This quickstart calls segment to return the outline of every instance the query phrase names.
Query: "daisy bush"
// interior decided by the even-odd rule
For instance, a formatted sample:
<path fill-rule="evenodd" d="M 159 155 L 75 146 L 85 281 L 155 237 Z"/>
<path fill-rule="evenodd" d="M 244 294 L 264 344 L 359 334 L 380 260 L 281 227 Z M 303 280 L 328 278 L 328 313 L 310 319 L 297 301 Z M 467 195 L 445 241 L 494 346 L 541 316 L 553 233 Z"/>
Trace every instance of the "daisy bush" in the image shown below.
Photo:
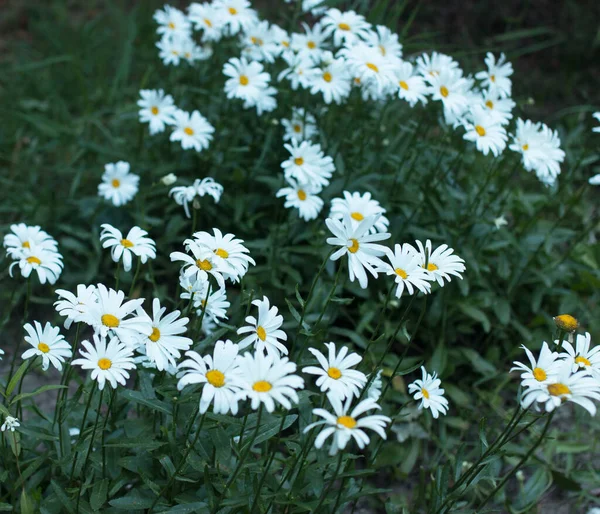
<path fill-rule="evenodd" d="M 152 1 L 115 16 L 116 28 L 103 19 L 84 24 L 82 44 L 21 65 L 7 89 L 17 95 L 18 114 L 0 129 L 3 172 L 1 325 L 5 335 L 0 342 L 0 510 L 31 513 L 144 511 L 228 513 L 373 512 L 483 512 L 483 508 L 529 512 L 553 483 L 590 500 L 594 481 L 563 455 L 597 451 L 589 437 L 600 400 L 599 286 L 595 192 L 599 113 L 583 108 L 546 116 L 532 108 L 536 91 L 517 73 L 519 53 L 508 36 L 499 48 L 466 57 L 407 36 L 413 16 L 380 1 L 371 11 L 331 2 L 293 1 L 263 10 L 248 0 L 214 0 L 210 2 L 154 6 Z M 86 37 L 110 47 L 113 27 L 124 46 L 115 57 L 95 59 Z M 56 74 L 66 78 L 47 101 L 45 83 Z M 39 68 L 40 79 L 20 90 L 22 77 Z M 52 29 L 52 48 L 62 48 L 67 36 Z M 85 94 L 72 98 L 69 88 L 83 81 Z M 70 110 L 78 120 L 65 123 Z"/>

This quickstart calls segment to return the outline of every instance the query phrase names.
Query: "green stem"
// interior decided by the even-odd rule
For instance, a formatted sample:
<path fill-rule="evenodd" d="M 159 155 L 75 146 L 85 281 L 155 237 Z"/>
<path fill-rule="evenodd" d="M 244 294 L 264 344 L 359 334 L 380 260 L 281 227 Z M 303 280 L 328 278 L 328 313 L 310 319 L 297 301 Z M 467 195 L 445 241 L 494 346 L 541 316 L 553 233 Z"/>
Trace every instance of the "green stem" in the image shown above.
<path fill-rule="evenodd" d="M 94 394 L 95 389 L 92 385 L 92 389 L 88 398 L 80 427 L 80 430 L 77 442 L 76 443 L 76 447 L 81 441 L 83 432 L 88 413 L 91 402 Z M 69 481 L 70 482 L 73 480 L 74 472 L 78 455 L 78 451 L 74 454 L 73 461 Z"/>
<path fill-rule="evenodd" d="M 136 270 L 130 288 L 129 292 L 128 297 L 131 298 L 133 293 L 136 282 L 140 272 L 141 264 L 141 260 L 138 256 Z"/>
<path fill-rule="evenodd" d="M 317 513 L 322 512 L 319 510 L 324 501 L 332 487 L 339 473 L 340 469 L 342 465 L 343 453 L 344 452 L 340 451 L 336 467 L 334 472 L 326 488 L 325 487 L 320 497 L 318 503 L 313 512 Z"/>

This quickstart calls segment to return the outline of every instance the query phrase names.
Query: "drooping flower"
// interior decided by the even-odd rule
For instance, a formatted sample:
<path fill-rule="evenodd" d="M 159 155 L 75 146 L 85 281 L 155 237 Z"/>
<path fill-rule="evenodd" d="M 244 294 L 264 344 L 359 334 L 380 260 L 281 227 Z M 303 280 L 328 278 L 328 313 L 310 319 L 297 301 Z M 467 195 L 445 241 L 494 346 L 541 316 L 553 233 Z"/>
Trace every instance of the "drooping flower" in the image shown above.
<path fill-rule="evenodd" d="M 60 315 L 66 317 L 64 324 L 65 328 L 69 329 L 73 321 L 79 322 L 84 315 L 88 312 L 89 305 L 97 302 L 96 286 L 92 285 L 87 286 L 83 284 L 77 284 L 76 295 L 64 289 L 58 289 L 55 291 L 59 298 L 54 304 L 55 308 Z"/>
<path fill-rule="evenodd" d="M 4 422 L 0 428 L 0 431 L 4 432 L 8 430 L 12 432 L 14 432 L 16 428 L 17 428 L 21 425 L 20 424 L 19 420 L 15 417 L 14 417 L 7 415 Z"/>
<path fill-rule="evenodd" d="M 191 217 L 189 209 L 189 203 L 193 201 L 196 197 L 204 197 L 205 195 L 209 195 L 214 199 L 215 203 L 219 203 L 223 190 L 223 186 L 210 177 L 207 177 L 203 179 L 196 179 L 191 186 L 177 186 L 171 189 L 168 195 L 173 196 L 176 203 L 183 206 L 187 217 Z"/>
<path fill-rule="evenodd" d="M 577 333 L 575 348 L 569 341 L 562 341 L 562 348 L 566 351 L 559 356 L 572 363 L 572 373 L 581 370 L 586 372 L 600 381 L 600 346 L 591 347 L 591 336 L 588 331 L 585 335 Z"/>

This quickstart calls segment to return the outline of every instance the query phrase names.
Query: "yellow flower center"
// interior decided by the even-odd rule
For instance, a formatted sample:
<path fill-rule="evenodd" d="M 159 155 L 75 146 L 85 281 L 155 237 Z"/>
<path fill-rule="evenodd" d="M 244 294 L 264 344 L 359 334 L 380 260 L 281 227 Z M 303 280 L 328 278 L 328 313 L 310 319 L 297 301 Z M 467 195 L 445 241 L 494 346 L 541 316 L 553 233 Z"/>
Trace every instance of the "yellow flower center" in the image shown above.
<path fill-rule="evenodd" d="M 489 109 L 493 109 L 494 107 L 493 101 L 489 100 L 485 102 L 485 104 Z"/>
<path fill-rule="evenodd" d="M 120 242 L 122 246 L 127 247 L 125 248 L 130 248 L 134 246 L 134 243 L 131 241 L 127 239 L 122 239 Z"/>
<path fill-rule="evenodd" d="M 317 45 L 316 45 L 314 41 L 308 41 L 307 43 L 307 47 L 312 50 L 313 49 L 315 49 Z"/>
<path fill-rule="evenodd" d="M 289 42 L 287 41 L 281 41 L 281 44 L 285 47 L 287 47 L 285 48 L 289 47 Z"/>
<path fill-rule="evenodd" d="M 323 79 L 327 82 L 331 82 L 332 78 L 332 76 L 330 72 L 325 72 L 323 75 Z"/>
<path fill-rule="evenodd" d="M 427 389 L 423 388 L 422 387 L 421 392 L 424 398 L 428 399 L 430 398 L 430 394 Z"/>
<path fill-rule="evenodd" d="M 185 127 L 183 132 L 189 136 L 193 136 L 194 134 L 194 130 L 190 127 Z"/>
<path fill-rule="evenodd" d="M 267 381 L 262 380 L 256 382 L 252 385 L 254 391 L 261 393 L 267 392 L 271 390 L 272 388 L 272 384 Z"/>
<path fill-rule="evenodd" d="M 547 379 L 547 375 L 545 371 L 539 367 L 535 367 L 532 372 L 534 377 L 537 381 L 543 381 Z"/>
<path fill-rule="evenodd" d="M 294 159 L 294 161 L 295 165 L 300 166 L 302 166 L 304 163 L 304 159 L 302 157 L 298 157 Z"/>
<path fill-rule="evenodd" d="M 351 218 L 357 221 L 361 221 L 365 218 L 364 217 L 360 212 L 352 212 L 351 214 Z"/>
<path fill-rule="evenodd" d="M 449 94 L 449 92 L 446 86 L 441 86 L 440 89 L 440 93 L 445 99 Z"/>
<path fill-rule="evenodd" d="M 22 243 L 22 247 L 25 248 L 30 248 L 30 244 L 29 241 L 26 241 Z"/>
<path fill-rule="evenodd" d="M 486 130 L 480 125 L 476 125 L 475 128 L 475 130 L 480 137 L 482 137 L 486 135 Z"/>
<path fill-rule="evenodd" d="M 152 114 L 154 115 L 158 115 L 159 111 L 158 107 L 154 106 L 152 106 L 151 111 Z"/>
<path fill-rule="evenodd" d="M 111 181 L 111 183 L 113 188 L 118 188 L 120 185 L 120 181 L 116 178 Z"/>
<path fill-rule="evenodd" d="M 522 148 L 525 152 L 526 151 L 529 149 L 529 145 L 527 143 L 523 145 Z"/>
<path fill-rule="evenodd" d="M 355 77 L 354 79 L 354 83 L 357 85 L 360 85 L 361 83 L 361 79 L 359 77 Z"/>
<path fill-rule="evenodd" d="M 265 329 L 261 326 L 258 326 L 256 330 L 256 333 L 259 338 L 261 341 L 265 341 L 267 336 Z"/>
<path fill-rule="evenodd" d="M 433 263 L 429 262 L 426 269 L 431 272 L 432 272 L 439 269 L 438 266 Z"/>
<path fill-rule="evenodd" d="M 38 257 L 34 256 L 29 256 L 31 257 L 27 257 L 26 261 L 31 264 L 35 264 L 39 265 L 41 264 L 41 260 Z"/>
<path fill-rule="evenodd" d="M 172 50 L 171 53 L 176 56 L 180 55 L 178 54 L 180 53 L 176 50 Z"/>
<path fill-rule="evenodd" d="M 578 356 L 575 358 L 575 362 L 578 364 L 582 364 L 585 366 L 591 366 L 591 362 L 586 358 L 582 356 Z"/>
<path fill-rule="evenodd" d="M 338 25 L 339 29 L 346 31 L 348 31 L 352 28 L 346 23 L 339 23 Z"/>
<path fill-rule="evenodd" d="M 352 246 L 348 247 L 348 251 L 352 253 L 356 253 L 359 249 L 359 243 L 357 239 L 351 238 L 350 240 L 352 244 L 350 245 Z"/>
<path fill-rule="evenodd" d="M 404 270 L 400 268 L 396 268 L 395 271 L 395 273 L 401 277 L 403 279 L 407 279 L 408 275 L 405 270 Z"/>
<path fill-rule="evenodd" d="M 199 260 L 199 258 L 196 262 L 197 267 L 205 271 L 209 271 L 212 269 L 212 265 L 208 260 L 204 259 L 205 260 Z"/>
<path fill-rule="evenodd" d="M 209 384 L 217 388 L 223 387 L 225 383 L 225 375 L 221 371 L 217 370 L 209 370 L 205 376 Z"/>
<path fill-rule="evenodd" d="M 103 314 L 101 318 L 101 322 L 107 327 L 111 328 L 115 328 L 119 326 L 120 322 L 120 320 L 115 316 L 111 314 Z"/>
<path fill-rule="evenodd" d="M 247 76 L 245 75 L 240 75 L 239 80 L 240 85 L 245 86 L 246 86 L 249 84 L 249 80 Z"/>
<path fill-rule="evenodd" d="M 235 15 L 237 14 L 237 10 L 235 8 L 231 7 L 230 6 L 228 10 L 231 15 Z"/>
<path fill-rule="evenodd" d="M 357 423 L 355 419 L 349 416 L 341 416 L 337 418 L 337 423 L 347 428 L 351 429 L 355 427 Z"/>
<path fill-rule="evenodd" d="M 572 316 L 568 314 L 564 314 L 555 317 L 554 320 L 558 328 L 571 332 L 575 331 L 578 327 L 578 320 Z"/>
<path fill-rule="evenodd" d="M 561 396 L 566 395 L 571 393 L 570 389 L 564 384 L 560 383 L 555 383 L 547 386 L 548 392 L 553 396 Z"/>
<path fill-rule="evenodd" d="M 493 82 L 495 82 L 496 78 L 495 79 L 495 75 L 492 74 L 490 77 L 490 80 Z"/>
<path fill-rule="evenodd" d="M 41 352 L 45 353 L 47 353 L 50 351 L 50 347 L 45 343 L 41 342 L 38 344 L 38 348 Z"/>
<path fill-rule="evenodd" d="M 300 188 L 297 192 L 297 195 L 300 201 L 305 201 L 307 197 L 307 195 L 305 191 L 301 189 Z"/>
<path fill-rule="evenodd" d="M 173 28 L 174 30 L 176 26 L 175 25 L 173 22 L 169 22 L 168 27 L 173 30 Z"/>
<path fill-rule="evenodd" d="M 402 79 L 399 83 L 400 87 L 405 90 L 408 90 L 409 88 L 408 84 L 404 81 Z"/>
<path fill-rule="evenodd" d="M 160 330 L 156 327 L 153 327 L 152 332 L 148 337 L 152 342 L 156 342 L 160 339 L 161 335 L 161 334 Z"/>
<path fill-rule="evenodd" d="M 299 133 L 303 130 L 302 129 L 301 125 L 297 124 L 296 123 L 293 127 L 294 132 Z"/>
<path fill-rule="evenodd" d="M 377 66 L 374 64 L 369 62 L 365 64 L 367 65 L 366 66 L 373 71 L 377 73 L 379 72 L 379 70 Z"/>
<path fill-rule="evenodd" d="M 204 22 L 209 28 L 212 27 L 212 23 L 209 19 L 206 18 L 205 17 Z"/>
<path fill-rule="evenodd" d="M 218 249 L 214 250 L 214 253 L 218 256 L 225 259 L 229 257 L 229 253 L 225 250 L 221 248 L 216 248 Z"/>
<path fill-rule="evenodd" d="M 337 368 L 335 367 L 330 367 L 327 372 L 329 377 L 333 379 L 338 380 L 342 375 L 341 371 Z"/>
<path fill-rule="evenodd" d="M 98 366 L 103 370 L 107 370 L 111 368 L 112 364 L 111 360 L 107 358 L 102 358 L 98 360 Z"/>

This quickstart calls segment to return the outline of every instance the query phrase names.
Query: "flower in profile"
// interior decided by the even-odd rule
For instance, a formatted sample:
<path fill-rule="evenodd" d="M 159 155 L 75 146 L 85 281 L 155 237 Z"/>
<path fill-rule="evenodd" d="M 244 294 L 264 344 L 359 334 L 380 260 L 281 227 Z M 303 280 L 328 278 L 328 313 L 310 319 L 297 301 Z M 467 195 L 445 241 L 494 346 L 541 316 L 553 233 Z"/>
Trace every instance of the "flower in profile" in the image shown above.
<path fill-rule="evenodd" d="M 572 372 L 574 373 L 581 370 L 594 377 L 600 381 L 600 346 L 591 347 L 591 335 L 587 331 L 585 335 L 581 334 L 577 334 L 575 347 L 568 341 L 562 341 L 562 348 L 566 351 L 559 356 L 572 363 Z"/>
<path fill-rule="evenodd" d="M 354 10 L 343 12 L 336 8 L 330 8 L 325 14 L 321 21 L 322 22 L 327 34 L 333 34 L 334 45 L 341 46 L 343 42 L 349 45 L 361 39 L 364 40 L 368 38 L 370 28 L 370 24 L 365 20 L 364 16 L 357 14 Z"/>
<path fill-rule="evenodd" d="M 517 361 L 513 362 L 515 366 L 509 371 L 522 371 L 521 375 L 522 383 L 526 387 L 540 383 L 547 383 L 554 380 L 558 371 L 561 367 L 562 363 L 557 352 L 552 352 L 545 341 L 543 344 L 537 361 L 532 353 L 524 345 L 520 346 L 525 350 L 530 363 L 530 367 L 523 363 Z"/>
<path fill-rule="evenodd" d="M 466 140 L 471 141 L 476 143 L 477 150 L 487 156 L 490 151 L 496 157 L 502 153 L 506 146 L 506 142 L 508 138 L 506 131 L 501 124 L 494 121 L 487 111 L 483 107 L 475 106 L 471 111 L 469 118 L 469 122 L 465 123 L 466 132 L 463 137 Z"/>
<path fill-rule="evenodd" d="M 574 317 L 568 314 L 563 314 L 557 316 L 553 318 L 558 329 L 563 330 L 567 332 L 573 332 L 577 330 L 579 324 L 578 320 Z"/>
<path fill-rule="evenodd" d="M 344 198 L 335 198 L 331 200 L 331 209 L 328 217 L 339 220 L 343 220 L 345 216 L 350 216 L 351 226 L 355 229 L 366 217 L 373 216 L 377 216 L 376 220 L 369 230 L 369 233 L 387 232 L 389 224 L 389 220 L 384 216 L 387 210 L 380 206 L 379 202 L 373 199 L 370 192 L 361 193 L 344 191 L 343 194 Z"/>
<path fill-rule="evenodd" d="M 280 403 L 287 410 L 292 409 L 292 402 L 299 403 L 299 398 L 296 390 L 304 388 L 304 380 L 299 376 L 294 374 L 296 370 L 296 364 L 292 362 L 286 357 L 279 357 L 274 354 L 264 354 L 261 350 L 253 354 L 249 352 L 239 358 L 238 362 L 241 373 L 241 390 L 239 397 L 251 400 L 251 408 L 256 410 L 262 402 L 269 413 L 275 410 L 276 402 Z"/>
<path fill-rule="evenodd" d="M 304 367 L 301 372 L 318 376 L 316 384 L 322 392 L 327 392 L 329 396 L 334 396 L 342 401 L 346 398 L 354 396 L 359 397 L 361 389 L 364 387 L 367 381 L 365 374 L 352 368 L 362 361 L 362 357 L 356 353 L 349 353 L 349 348 L 344 345 L 336 355 L 336 344 L 331 342 L 329 343 L 324 343 L 328 350 L 328 357 L 318 350 L 314 348 L 308 349 L 316 358 L 321 367 L 315 366 Z"/>
<path fill-rule="evenodd" d="M 244 319 L 250 325 L 238 328 L 237 335 L 250 333 L 238 343 L 240 348 L 243 349 L 253 344 L 256 352 L 261 353 L 266 352 L 274 358 L 279 357 L 280 354 L 287 355 L 288 351 L 284 344 L 279 341 L 287 341 L 287 334 L 279 328 L 283 325 L 283 316 L 278 314 L 278 308 L 275 306 L 271 306 L 268 298 L 265 295 L 262 300 L 257 299 L 252 302 L 258 309 L 258 317 L 249 316 Z"/>
<path fill-rule="evenodd" d="M 330 256 L 331 260 L 335 261 L 347 254 L 349 277 L 352 282 L 357 278 L 361 287 L 365 289 L 368 284 L 368 277 L 364 270 L 369 272 L 373 277 L 377 278 L 377 269 L 383 265 L 383 261 L 378 257 L 385 254 L 387 248 L 374 242 L 388 239 L 391 235 L 387 233 L 379 233 L 369 234 L 370 230 L 377 221 L 378 216 L 370 216 L 361 221 L 357 227 L 353 228 L 350 216 L 345 216 L 341 221 L 330 218 L 326 219 L 326 225 L 335 237 L 326 239 L 328 244 L 341 247 Z"/>
<path fill-rule="evenodd" d="M 438 52 L 434 52 L 430 55 L 425 53 L 418 57 L 416 61 L 418 71 L 424 78 L 428 79 L 428 78 L 440 75 L 444 70 L 458 70 L 460 64 L 450 56 Z"/>
<path fill-rule="evenodd" d="M 179 252 L 172 252 L 169 257 L 172 262 L 179 261 L 183 262 L 182 273 L 186 276 L 196 276 L 196 279 L 202 281 L 208 281 L 210 275 L 216 280 L 219 287 L 225 287 L 223 273 L 229 272 L 229 267 L 224 268 L 222 260 L 217 260 L 216 254 L 205 246 L 199 244 L 195 240 L 185 239 L 184 244 L 187 253 Z"/>
<path fill-rule="evenodd" d="M 448 401 L 444 396 L 444 389 L 440 388 L 441 382 L 434 371 L 433 375 L 428 374 L 423 366 L 421 367 L 422 375 L 422 379 L 416 380 L 408 386 L 409 393 L 414 395 L 414 400 L 420 400 L 419 409 L 430 409 L 434 418 L 437 419 L 440 413 L 446 415 L 448 408 Z"/>
<path fill-rule="evenodd" d="M 139 114 L 140 123 L 149 123 L 149 129 L 151 136 L 164 131 L 166 125 L 171 125 L 175 123 L 173 115 L 177 109 L 171 95 L 165 95 L 164 90 L 161 89 L 157 90 L 140 90 L 140 100 L 136 103 L 140 107 Z"/>
<path fill-rule="evenodd" d="M 238 411 L 239 394 L 241 390 L 241 372 L 238 365 L 238 346 L 229 340 L 224 341 L 220 340 L 216 342 L 212 357 L 208 355 L 202 357 L 197 353 L 193 351 L 186 352 L 186 359 L 179 364 L 179 379 L 177 387 L 180 391 L 189 384 L 204 384 L 199 405 L 199 413 L 204 414 L 208 409 L 209 405 L 213 402 L 213 411 L 217 414 L 226 414 L 230 412 L 235 416 Z"/>
<path fill-rule="evenodd" d="M 329 180 L 335 170 L 332 157 L 325 155 L 319 144 L 314 144 L 308 141 L 299 142 L 295 140 L 291 140 L 291 142 L 284 145 L 285 149 L 291 154 L 288 160 L 281 163 L 286 179 L 292 178 L 301 183 L 306 184 L 312 184 L 318 187 L 324 187 L 329 185 Z"/>
<path fill-rule="evenodd" d="M 7 248 L 7 254 L 14 259 L 19 259 L 25 249 L 30 248 L 34 246 L 40 249 L 57 252 L 58 248 L 57 242 L 39 226 L 29 226 L 24 223 L 10 225 L 11 232 L 4 236 L 3 246 Z"/>
<path fill-rule="evenodd" d="M 12 432 L 14 432 L 16 428 L 18 428 L 20 425 L 18 418 L 7 415 L 4 422 L 0 428 L 0 431 L 4 432 L 8 430 Z"/>
<path fill-rule="evenodd" d="M 238 98 L 250 103 L 249 106 L 254 106 L 270 83 L 270 74 L 264 71 L 264 66 L 260 63 L 255 61 L 249 62 L 243 57 L 241 59 L 235 58 L 230 58 L 223 68 L 223 74 L 228 77 L 225 83 L 225 91 L 228 98 Z"/>
<path fill-rule="evenodd" d="M 224 27 L 224 32 L 229 35 L 235 35 L 242 30 L 247 28 L 257 21 L 258 16 L 255 10 L 251 8 L 251 3 L 247 0 L 214 0 L 212 4 L 214 6 L 217 15 Z"/>
<path fill-rule="evenodd" d="M 105 165 L 105 171 L 102 177 L 102 182 L 98 187 L 98 194 L 105 199 L 110 201 L 116 206 L 122 206 L 129 202 L 138 193 L 139 176 L 131 173 L 129 163 L 122 161 L 115 163 L 109 163 Z"/>
<path fill-rule="evenodd" d="M 87 312 L 89 305 L 97 302 L 96 290 L 96 286 L 92 285 L 87 286 L 83 284 L 78 284 L 75 294 L 63 289 L 58 289 L 55 291 L 59 299 L 54 304 L 55 308 L 60 315 L 66 317 L 64 325 L 68 330 L 74 321 L 79 322 Z"/>
<path fill-rule="evenodd" d="M 513 73 L 513 68 L 511 63 L 507 62 L 504 53 L 501 54 L 497 61 L 494 55 L 490 52 L 488 52 L 485 59 L 485 63 L 488 69 L 477 73 L 474 77 L 482 81 L 482 87 L 487 89 L 492 93 L 497 93 L 501 98 L 506 98 L 511 96 L 512 83 L 510 77 Z"/>
<path fill-rule="evenodd" d="M 159 10 L 155 11 L 153 18 L 160 25 L 157 29 L 157 33 L 168 37 L 189 37 L 191 30 L 191 25 L 185 14 L 180 10 L 169 5 L 165 5 L 163 10 Z"/>
<path fill-rule="evenodd" d="M 324 203 L 322 199 L 318 195 L 321 191 L 321 187 L 310 184 L 301 184 L 292 178 L 286 179 L 288 187 L 280 188 L 276 194 L 276 198 L 285 197 L 284 208 L 296 208 L 299 212 L 299 217 L 307 221 L 317 218 L 323 207 Z"/>
<path fill-rule="evenodd" d="M 114 262 L 119 262 L 122 258 L 124 271 L 129 272 L 132 266 L 132 255 L 137 256 L 144 265 L 148 260 L 156 258 L 155 242 L 150 238 L 146 237 L 149 233 L 138 227 L 134 227 L 130 229 L 126 237 L 123 237 L 121 231 L 109 224 L 101 224 L 102 231 L 100 237 L 103 248 L 111 248 L 111 257 Z"/>
<path fill-rule="evenodd" d="M 371 415 L 360 417 L 363 413 L 373 410 L 380 410 L 381 408 L 373 399 L 367 398 L 361 401 L 351 409 L 352 396 L 343 403 L 341 399 L 333 395 L 327 395 L 333 409 L 333 413 L 321 408 L 313 409 L 313 414 L 324 419 L 308 425 L 304 430 L 304 434 L 317 426 L 325 426 L 315 440 L 315 448 L 320 449 L 328 438 L 334 436 L 328 455 L 334 455 L 345 448 L 352 437 L 361 450 L 371 441 L 364 429 L 375 431 L 381 438 L 386 439 L 385 426 L 392 421 L 389 417 L 382 415 Z"/>
<path fill-rule="evenodd" d="M 105 337 L 93 334 L 93 344 L 86 340 L 81 342 L 83 348 L 79 350 L 82 357 L 72 361 L 72 365 L 76 365 L 80 366 L 85 370 L 92 370 L 91 379 L 97 381 L 99 390 L 103 390 L 107 380 L 115 390 L 118 383 L 124 386 L 129 376 L 128 370 L 135 369 L 136 366 L 133 359 L 133 349 L 120 341 L 118 337 L 112 337 L 107 344 Z"/>
<path fill-rule="evenodd" d="M 214 199 L 215 203 L 219 203 L 223 190 L 223 186 L 210 177 L 207 177 L 203 179 L 196 179 L 192 185 L 188 186 L 176 186 L 170 190 L 169 195 L 173 197 L 176 203 L 183 206 L 187 217 L 190 218 L 189 203 L 193 201 L 196 197 L 204 197 L 205 195 L 209 195 Z"/>
<path fill-rule="evenodd" d="M 377 402 L 381 396 L 383 384 L 382 377 L 381 379 L 382 372 L 382 368 L 366 377 L 367 379 L 371 383 L 369 384 L 366 393 L 367 397 L 372 399 Z"/>
<path fill-rule="evenodd" d="M 58 279 L 62 272 L 63 266 L 62 255 L 56 251 L 37 247 L 32 245 L 22 250 L 19 254 L 18 260 L 12 263 L 9 268 L 10 277 L 14 276 L 12 271 L 15 266 L 19 266 L 22 278 L 28 278 L 34 270 L 35 271 L 41 284 L 49 283 L 54 284 Z"/>
<path fill-rule="evenodd" d="M 283 138 L 284 141 L 296 140 L 298 142 L 309 140 L 317 134 L 318 132 L 316 125 L 316 121 L 313 115 L 307 112 L 302 108 L 293 108 L 291 119 L 282 119 L 281 123 L 285 130 Z"/>
<path fill-rule="evenodd" d="M 230 233 L 223 235 L 219 229 L 213 228 L 214 235 L 204 231 L 197 232 L 193 234 L 194 241 L 201 247 L 205 247 L 214 254 L 214 258 L 217 263 L 219 268 L 223 270 L 222 274 L 233 282 L 238 282 L 247 272 L 250 264 L 255 265 L 255 262 L 249 254 L 249 250 L 242 244 L 244 241 L 235 237 L 235 235 Z"/>
<path fill-rule="evenodd" d="M 186 112 L 178 109 L 174 113 L 174 129 L 170 137 L 170 141 L 180 141 L 183 149 L 186 150 L 192 148 L 198 152 L 208 148 L 213 138 L 214 128 L 205 117 L 201 115 L 199 111 L 195 110 L 191 113 Z"/>
<path fill-rule="evenodd" d="M 413 295 L 416 289 L 425 294 L 429 294 L 431 289 L 429 273 L 421 266 L 421 259 L 418 252 L 412 245 L 405 243 L 404 245 L 398 244 L 394 245 L 394 250 L 386 249 L 386 255 L 390 263 L 384 262 L 382 267 L 378 270 L 394 277 L 395 282 L 399 285 L 396 287 L 395 297 L 400 298 L 406 288 L 409 294 Z"/>
<path fill-rule="evenodd" d="M 465 270 L 464 260 L 454 253 L 453 249 L 444 244 L 438 247 L 432 252 L 432 245 L 430 240 L 427 240 L 424 247 L 421 241 L 416 240 L 419 250 L 420 263 L 429 273 L 430 281 L 437 281 L 440 286 L 444 287 L 444 280 L 451 281 L 451 275 L 456 276 L 462 280 L 462 274 Z"/>
<path fill-rule="evenodd" d="M 43 328 L 38 321 L 34 321 L 34 326 L 28 323 L 23 326 L 28 335 L 24 337 L 25 341 L 33 347 L 22 353 L 22 359 L 27 359 L 38 356 L 42 357 L 42 370 L 47 371 L 51 363 L 58 371 L 62 371 L 62 363 L 72 356 L 71 347 L 60 332 L 59 328 L 52 326 L 48 321 Z"/>
<path fill-rule="evenodd" d="M 398 87 L 398 96 L 409 103 L 410 107 L 414 107 L 419 100 L 423 104 L 427 103 L 426 95 L 429 89 L 422 76 L 416 73 L 413 65 L 409 62 L 401 61 L 395 68 L 395 76 Z"/>
<path fill-rule="evenodd" d="M 311 88 L 310 93 L 314 95 L 321 93 L 325 102 L 329 104 L 333 102 L 339 105 L 348 97 L 351 91 L 351 82 L 352 78 L 347 65 L 345 59 L 341 58 L 334 59 L 329 52 L 322 55 L 322 68 L 316 71 L 310 71 L 310 78 L 309 83 Z"/>
<path fill-rule="evenodd" d="M 181 358 L 181 352 L 188 351 L 192 344 L 192 339 L 179 335 L 186 332 L 189 318 L 185 317 L 180 317 L 181 313 L 178 309 L 165 316 L 166 307 L 161 307 L 159 298 L 155 298 L 152 305 L 153 309 L 152 318 L 149 320 L 153 329 L 149 336 L 143 336 L 140 340 L 140 344 L 145 346 L 145 354 L 156 366 L 159 371 L 166 369 L 169 365 L 176 366 L 176 359 Z M 142 316 L 147 316 L 143 311 L 139 313 Z"/>

